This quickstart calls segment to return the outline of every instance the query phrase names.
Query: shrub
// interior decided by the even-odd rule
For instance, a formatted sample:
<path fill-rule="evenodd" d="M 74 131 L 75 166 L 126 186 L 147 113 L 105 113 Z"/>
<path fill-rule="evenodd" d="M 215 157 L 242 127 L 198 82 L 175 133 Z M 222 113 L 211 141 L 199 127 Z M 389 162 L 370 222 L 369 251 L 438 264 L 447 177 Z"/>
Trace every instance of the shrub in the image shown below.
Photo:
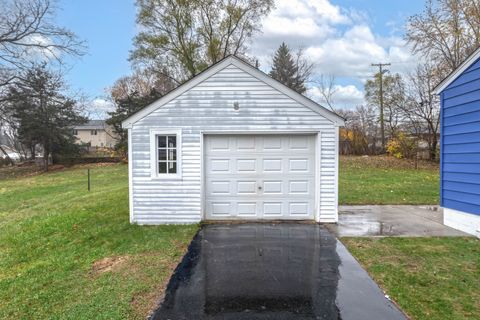
<path fill-rule="evenodd" d="M 416 153 L 416 140 L 413 138 L 408 136 L 401 132 L 391 139 L 389 141 L 387 144 L 387 153 L 399 159 L 404 158 L 413 158 Z"/>

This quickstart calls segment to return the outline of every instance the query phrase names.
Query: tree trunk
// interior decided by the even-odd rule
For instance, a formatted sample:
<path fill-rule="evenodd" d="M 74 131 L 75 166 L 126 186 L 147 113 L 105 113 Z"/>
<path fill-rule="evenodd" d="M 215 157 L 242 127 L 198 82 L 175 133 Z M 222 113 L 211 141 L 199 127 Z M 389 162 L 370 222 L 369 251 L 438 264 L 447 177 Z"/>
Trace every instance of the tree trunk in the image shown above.
<path fill-rule="evenodd" d="M 35 149 L 36 145 L 34 144 L 30 146 L 30 152 L 31 152 L 30 156 L 30 160 L 35 160 L 36 156 L 35 151 L 36 147 Z"/>
<path fill-rule="evenodd" d="M 436 135 L 433 136 L 431 146 L 429 152 L 430 150 L 430 157 L 429 155 L 430 160 L 435 161 L 436 159 L 437 152 L 437 147 L 438 141 Z"/>
<path fill-rule="evenodd" d="M 50 152 L 48 148 L 44 148 L 44 153 L 43 157 L 44 163 L 44 170 L 47 172 L 49 168 L 49 156 Z"/>

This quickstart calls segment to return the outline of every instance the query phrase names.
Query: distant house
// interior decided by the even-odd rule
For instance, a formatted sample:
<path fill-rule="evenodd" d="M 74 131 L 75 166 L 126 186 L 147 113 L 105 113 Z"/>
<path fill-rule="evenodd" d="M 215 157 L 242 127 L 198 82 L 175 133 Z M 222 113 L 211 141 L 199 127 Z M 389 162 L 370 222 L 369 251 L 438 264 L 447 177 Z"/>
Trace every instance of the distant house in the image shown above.
<path fill-rule="evenodd" d="M 480 237 L 480 49 L 477 49 L 463 64 L 435 88 L 435 93 L 440 94 L 441 106 L 441 166 L 440 195 L 441 205 L 444 209 L 444 223 L 449 226 Z"/>
<path fill-rule="evenodd" d="M 115 135 L 111 126 L 107 125 L 104 120 L 89 120 L 87 123 L 73 127 L 73 132 L 77 139 L 77 142 L 83 144 L 88 144 L 92 148 L 112 148 L 116 145 L 116 140 Z"/>

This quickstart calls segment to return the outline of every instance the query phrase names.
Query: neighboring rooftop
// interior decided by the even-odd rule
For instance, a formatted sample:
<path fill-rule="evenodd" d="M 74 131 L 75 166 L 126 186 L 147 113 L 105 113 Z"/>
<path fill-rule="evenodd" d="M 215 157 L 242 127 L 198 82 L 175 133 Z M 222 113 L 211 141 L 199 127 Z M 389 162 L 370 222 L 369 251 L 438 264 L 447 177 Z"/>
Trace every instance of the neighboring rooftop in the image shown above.
<path fill-rule="evenodd" d="M 74 126 L 74 129 L 81 130 L 90 130 L 97 129 L 97 130 L 101 129 L 105 129 L 106 125 L 105 120 L 89 120 L 89 121 L 85 123 L 80 125 Z"/>

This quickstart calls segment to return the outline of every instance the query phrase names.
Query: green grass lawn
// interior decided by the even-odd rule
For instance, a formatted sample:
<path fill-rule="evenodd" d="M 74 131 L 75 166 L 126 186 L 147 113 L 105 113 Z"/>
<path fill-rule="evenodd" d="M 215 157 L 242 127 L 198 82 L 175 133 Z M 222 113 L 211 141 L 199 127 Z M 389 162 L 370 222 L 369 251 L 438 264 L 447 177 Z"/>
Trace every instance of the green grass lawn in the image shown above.
<path fill-rule="evenodd" d="M 386 292 L 391 296 L 412 319 L 478 319 L 480 312 L 480 240 L 473 238 L 383 238 L 379 239 L 357 238 L 343 238 L 342 241 Z"/>
<path fill-rule="evenodd" d="M 366 204 L 438 204 L 439 200 L 439 175 L 438 164 L 434 164 L 429 162 L 421 162 L 418 169 L 414 169 L 414 164 L 410 161 L 404 160 L 400 160 L 390 157 L 376 156 L 368 157 L 349 156 L 340 158 L 339 185 L 339 204 L 353 204 L 357 205 Z"/>
<path fill-rule="evenodd" d="M 138 226 L 129 224 L 127 165 L 113 165 L 92 167 L 92 191 L 88 192 L 86 186 L 86 167 L 15 179 L 0 180 L 0 319 L 144 319 L 150 309 L 154 307 L 172 271 L 179 261 L 198 226 Z"/>

